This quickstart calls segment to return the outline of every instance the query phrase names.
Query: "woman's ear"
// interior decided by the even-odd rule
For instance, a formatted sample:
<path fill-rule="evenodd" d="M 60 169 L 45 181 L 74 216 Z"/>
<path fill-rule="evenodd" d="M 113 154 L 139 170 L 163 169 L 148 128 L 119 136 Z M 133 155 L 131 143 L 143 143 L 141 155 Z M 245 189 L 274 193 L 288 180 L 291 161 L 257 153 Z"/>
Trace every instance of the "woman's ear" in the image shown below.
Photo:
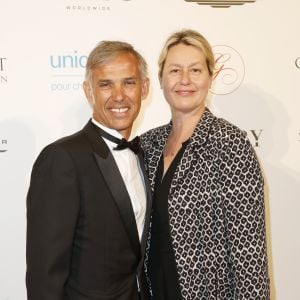
<path fill-rule="evenodd" d="M 160 85 L 161 90 L 162 88 L 162 75 L 159 71 L 158 76 L 159 81 Z"/>

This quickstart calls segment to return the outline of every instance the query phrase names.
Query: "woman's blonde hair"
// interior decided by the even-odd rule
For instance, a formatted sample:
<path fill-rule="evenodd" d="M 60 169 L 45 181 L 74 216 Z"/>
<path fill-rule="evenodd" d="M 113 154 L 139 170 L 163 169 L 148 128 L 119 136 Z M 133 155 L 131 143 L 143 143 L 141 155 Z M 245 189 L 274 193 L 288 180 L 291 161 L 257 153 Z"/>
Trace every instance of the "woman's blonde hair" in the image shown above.
<path fill-rule="evenodd" d="M 172 34 L 167 40 L 164 45 L 160 54 L 158 62 L 159 68 L 159 78 L 161 79 L 167 55 L 169 50 L 174 46 L 179 44 L 183 44 L 193 46 L 201 50 L 205 57 L 209 73 L 212 76 L 214 73 L 215 64 L 215 60 L 212 49 L 210 45 L 203 35 L 194 30 L 186 29 L 188 30 L 184 30 L 178 31 Z"/>

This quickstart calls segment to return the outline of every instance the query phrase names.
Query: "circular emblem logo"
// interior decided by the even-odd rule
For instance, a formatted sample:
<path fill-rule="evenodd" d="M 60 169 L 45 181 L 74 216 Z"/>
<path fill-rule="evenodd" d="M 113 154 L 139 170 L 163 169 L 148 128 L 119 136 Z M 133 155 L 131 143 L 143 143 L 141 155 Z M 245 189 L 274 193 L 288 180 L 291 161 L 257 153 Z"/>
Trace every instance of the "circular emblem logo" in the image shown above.
<path fill-rule="evenodd" d="M 243 60 L 240 54 L 236 50 L 229 46 L 225 45 L 217 45 L 212 47 L 215 57 L 216 66 L 216 70 L 214 76 L 214 83 L 211 92 L 217 95 L 224 95 L 229 94 L 235 91 L 240 86 L 244 79 L 245 73 L 245 65 Z"/>
<path fill-rule="evenodd" d="M 300 69 L 300 57 L 298 57 L 297 59 L 296 57 L 295 64 L 298 69 Z"/>

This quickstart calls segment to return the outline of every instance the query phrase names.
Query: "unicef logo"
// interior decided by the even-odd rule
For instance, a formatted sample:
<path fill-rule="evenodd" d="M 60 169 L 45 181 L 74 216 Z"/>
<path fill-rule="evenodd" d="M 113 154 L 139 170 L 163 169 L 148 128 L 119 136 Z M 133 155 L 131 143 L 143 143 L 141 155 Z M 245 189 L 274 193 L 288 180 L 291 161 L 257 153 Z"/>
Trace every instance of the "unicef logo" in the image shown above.
<path fill-rule="evenodd" d="M 235 91 L 242 83 L 244 79 L 245 73 L 245 67 L 244 62 L 240 54 L 236 50 L 229 46 L 225 45 L 217 45 L 213 47 L 213 51 L 215 56 L 216 70 L 214 76 L 214 83 L 211 92 L 217 95 L 224 95 L 229 94 Z"/>

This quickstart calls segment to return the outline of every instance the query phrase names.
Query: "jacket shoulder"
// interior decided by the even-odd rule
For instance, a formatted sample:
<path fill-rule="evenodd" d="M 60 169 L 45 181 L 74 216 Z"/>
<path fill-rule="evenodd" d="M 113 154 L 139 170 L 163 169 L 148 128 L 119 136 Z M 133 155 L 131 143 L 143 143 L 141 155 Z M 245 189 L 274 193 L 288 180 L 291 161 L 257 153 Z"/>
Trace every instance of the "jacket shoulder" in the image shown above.
<path fill-rule="evenodd" d="M 67 136 L 62 137 L 58 139 L 46 146 L 43 150 L 46 149 L 54 149 L 52 150 L 59 149 L 66 150 L 66 151 L 79 148 L 83 146 L 81 145 L 84 145 L 86 140 L 83 130 L 81 130 L 77 132 Z"/>
<path fill-rule="evenodd" d="M 144 133 L 140 136 L 141 140 L 141 143 L 142 147 L 145 147 L 154 143 L 162 137 L 165 133 L 168 125 L 163 125 L 149 130 Z"/>
<path fill-rule="evenodd" d="M 37 158 L 35 163 L 36 165 L 38 161 L 45 159 L 47 157 L 56 157 L 61 156 L 63 157 L 72 156 L 71 153 L 75 151 L 81 151 L 83 147 L 86 147 L 87 143 L 85 143 L 86 140 L 82 131 L 82 130 L 79 131 L 71 135 L 63 137 L 47 145 L 42 149 Z"/>
<path fill-rule="evenodd" d="M 230 122 L 221 118 L 217 118 L 212 126 L 208 141 L 208 149 L 211 149 L 211 153 L 214 153 L 218 157 L 222 157 L 223 161 L 231 162 L 233 158 L 239 158 L 239 161 L 242 156 L 244 161 L 251 161 L 257 163 L 257 156 L 255 150 L 247 136 L 246 131 L 242 130 L 238 127 Z"/>
<path fill-rule="evenodd" d="M 212 126 L 211 131 L 211 135 L 217 139 L 222 140 L 220 141 L 227 142 L 232 141 L 237 139 L 239 140 L 243 140 L 247 139 L 247 133 L 243 130 L 241 129 L 237 126 L 226 120 L 225 119 L 216 117 L 215 121 Z"/>

